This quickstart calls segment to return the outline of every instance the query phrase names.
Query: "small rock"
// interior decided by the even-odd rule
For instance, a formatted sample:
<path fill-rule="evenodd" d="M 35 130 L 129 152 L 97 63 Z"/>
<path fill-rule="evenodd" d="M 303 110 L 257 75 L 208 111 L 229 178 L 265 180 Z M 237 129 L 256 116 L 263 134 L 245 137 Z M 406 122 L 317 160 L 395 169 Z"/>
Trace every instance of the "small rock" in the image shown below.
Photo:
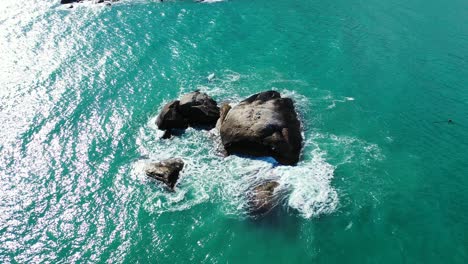
<path fill-rule="evenodd" d="M 275 181 L 267 181 L 255 187 L 252 192 L 249 201 L 249 210 L 251 214 L 256 215 L 260 214 L 264 214 L 268 212 L 274 208 L 277 204 L 278 198 L 275 194 L 275 190 L 279 185 L 279 183 Z"/>
<path fill-rule="evenodd" d="M 174 187 L 178 180 L 180 171 L 184 168 L 184 163 L 182 159 L 177 158 L 168 159 L 160 162 L 152 163 L 148 164 L 145 169 L 146 175 L 152 178 L 165 183 L 173 191 Z"/>

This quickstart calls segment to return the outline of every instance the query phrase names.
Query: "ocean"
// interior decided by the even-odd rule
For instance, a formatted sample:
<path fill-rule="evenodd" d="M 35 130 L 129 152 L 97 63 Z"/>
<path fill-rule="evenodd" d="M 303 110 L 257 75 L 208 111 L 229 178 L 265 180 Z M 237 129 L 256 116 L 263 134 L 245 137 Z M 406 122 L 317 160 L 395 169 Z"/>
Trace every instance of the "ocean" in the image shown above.
<path fill-rule="evenodd" d="M 58 0 L 0 1 L 0 263 L 468 263 L 468 3 L 462 0 L 444 1 L 401 0 L 333 1 L 303 0 L 274 1 L 264 0 L 232 0 L 197 3 L 190 0 L 123 0 L 110 6 L 91 3 L 60 5 Z M 170 140 L 162 140 L 154 121 L 164 104 L 198 88 L 219 102 L 235 103 L 255 93 L 273 89 L 293 99 L 303 127 L 304 145 L 298 166 L 281 166 L 270 159 L 220 155 L 220 142 L 218 132 L 192 129 Z M 254 183 L 272 178 L 280 183 L 281 198 L 276 211 L 262 217 L 250 217 L 247 208 L 249 191 Z M 143 169 L 146 163 L 179 156 L 186 164 L 174 193 L 146 176 Z"/>

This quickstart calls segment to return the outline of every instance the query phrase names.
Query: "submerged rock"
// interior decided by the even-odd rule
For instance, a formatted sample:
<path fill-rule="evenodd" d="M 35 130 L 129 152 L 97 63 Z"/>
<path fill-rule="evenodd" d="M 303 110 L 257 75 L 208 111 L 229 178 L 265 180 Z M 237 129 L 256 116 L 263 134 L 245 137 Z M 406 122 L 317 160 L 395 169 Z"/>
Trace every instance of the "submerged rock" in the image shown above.
<path fill-rule="evenodd" d="M 302 143 L 301 126 L 296 113 L 292 99 L 288 98 L 282 98 L 279 92 L 273 91 L 266 91 L 251 96 L 232 108 L 227 114 L 221 124 L 220 129 L 221 140 L 228 154 L 243 154 L 255 156 L 271 156 L 276 159 L 279 163 L 287 165 L 295 165 L 299 160 Z"/>
<path fill-rule="evenodd" d="M 184 164 L 183 160 L 178 158 L 172 158 L 159 162 L 151 163 L 146 166 L 145 171 L 146 175 L 156 180 L 161 181 L 167 185 L 172 191 L 179 177 L 180 172 L 183 168 Z"/>
<path fill-rule="evenodd" d="M 277 204 L 278 198 L 275 194 L 275 190 L 279 185 L 279 183 L 275 181 L 267 181 L 255 187 L 252 192 L 249 201 L 249 210 L 252 215 L 264 214 L 268 212 L 274 208 Z"/>

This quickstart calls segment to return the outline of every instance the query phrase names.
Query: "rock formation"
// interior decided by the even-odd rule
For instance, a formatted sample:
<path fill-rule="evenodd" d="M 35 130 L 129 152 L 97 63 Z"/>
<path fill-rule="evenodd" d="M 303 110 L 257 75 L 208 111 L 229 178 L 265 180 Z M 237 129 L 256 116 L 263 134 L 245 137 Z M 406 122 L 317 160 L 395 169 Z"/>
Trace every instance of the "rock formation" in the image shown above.
<path fill-rule="evenodd" d="M 169 159 L 159 162 L 151 163 L 146 166 L 145 171 L 146 175 L 152 178 L 165 183 L 173 191 L 174 187 L 178 180 L 180 171 L 183 169 L 184 163 L 181 159 L 175 158 L 171 158 L 173 159 Z"/>
<path fill-rule="evenodd" d="M 220 110 L 215 101 L 205 93 L 197 91 L 191 93 L 183 95 L 180 101 L 180 113 L 188 119 L 189 125 L 194 127 L 201 126 L 205 126 L 209 128 L 213 128 L 219 118 L 220 114 Z"/>
<path fill-rule="evenodd" d="M 280 184 L 275 181 L 267 181 L 255 187 L 252 192 L 250 196 L 249 203 L 249 210 L 252 215 L 257 215 L 264 214 L 268 212 L 274 208 L 277 204 L 279 196 L 275 195 L 275 190 Z"/>
<path fill-rule="evenodd" d="M 254 95 L 244 100 L 230 110 L 226 115 L 220 126 L 220 133 L 222 142 L 228 154 L 242 154 L 256 156 L 271 156 L 277 160 L 280 164 L 289 165 L 293 165 L 297 163 L 299 159 L 302 143 L 301 126 L 296 113 L 293 102 L 290 98 L 282 98 L 279 92 L 273 91 L 266 91 Z"/>
<path fill-rule="evenodd" d="M 214 100 L 206 94 L 196 91 L 191 93 L 183 95 L 180 100 L 173 101 L 165 105 L 156 120 L 156 124 L 160 130 L 165 130 L 166 132 L 164 138 L 170 137 L 170 131 L 173 129 L 185 129 L 189 126 L 201 128 L 210 129 L 214 127 L 220 115 L 220 110 L 215 100 Z"/>
<path fill-rule="evenodd" d="M 186 129 L 188 126 L 188 121 L 186 117 L 181 114 L 180 109 L 180 101 L 176 100 L 169 103 L 165 105 L 160 113 L 157 118 L 156 123 L 159 129 L 163 130 L 176 129 Z"/>

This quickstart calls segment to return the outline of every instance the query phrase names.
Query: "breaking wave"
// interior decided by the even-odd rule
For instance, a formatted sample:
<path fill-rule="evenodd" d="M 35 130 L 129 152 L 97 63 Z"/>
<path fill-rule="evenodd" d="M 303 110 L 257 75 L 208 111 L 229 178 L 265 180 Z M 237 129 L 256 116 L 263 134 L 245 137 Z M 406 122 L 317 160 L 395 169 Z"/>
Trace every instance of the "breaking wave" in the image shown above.
<path fill-rule="evenodd" d="M 332 144 L 337 148 L 353 147 L 356 143 L 358 148 L 368 148 L 370 153 L 376 158 L 380 157 L 378 146 L 366 143 L 357 139 L 324 134 L 314 131 L 309 131 L 309 125 L 305 124 L 305 140 L 301 160 L 296 166 L 281 166 L 273 158 L 250 158 L 235 156 L 223 157 L 220 151 L 221 145 L 218 133 L 215 129 L 207 132 L 191 128 L 181 135 L 170 140 L 161 140 L 162 132 L 157 129 L 155 122 L 157 112 L 141 130 L 137 142 L 141 155 L 146 158 L 136 161 L 132 169 L 135 179 L 150 182 L 154 180 L 145 177 L 143 167 L 149 162 L 175 157 L 183 158 L 185 165 L 175 192 L 168 192 L 162 184 L 149 184 L 145 191 L 146 200 L 144 204 L 145 209 L 153 213 L 185 210 L 203 202 L 221 203 L 221 210 L 227 215 L 238 217 L 246 217 L 248 210 L 248 192 L 256 185 L 266 180 L 276 180 L 280 185 L 276 191 L 281 193 L 280 205 L 292 209 L 305 218 L 315 217 L 334 212 L 339 205 L 339 195 L 332 185 L 333 175 L 337 165 L 333 165 L 327 162 L 327 152 L 320 148 L 320 145 Z M 233 94 L 230 88 L 238 83 L 240 79 L 249 77 L 227 70 L 217 76 L 208 72 L 209 79 L 206 84 L 196 86 L 196 88 L 208 93 L 219 102 L 235 102 L 249 94 Z M 306 97 L 288 89 L 284 89 L 279 91 L 285 96 L 293 98 L 301 119 L 308 113 L 310 102 Z M 350 162 L 354 155 L 354 151 L 350 150 L 339 164 Z M 288 81 L 294 85 L 308 85 L 294 81 Z M 189 89 L 181 88 L 180 94 L 187 93 Z M 271 89 L 279 90 L 276 86 Z"/>

